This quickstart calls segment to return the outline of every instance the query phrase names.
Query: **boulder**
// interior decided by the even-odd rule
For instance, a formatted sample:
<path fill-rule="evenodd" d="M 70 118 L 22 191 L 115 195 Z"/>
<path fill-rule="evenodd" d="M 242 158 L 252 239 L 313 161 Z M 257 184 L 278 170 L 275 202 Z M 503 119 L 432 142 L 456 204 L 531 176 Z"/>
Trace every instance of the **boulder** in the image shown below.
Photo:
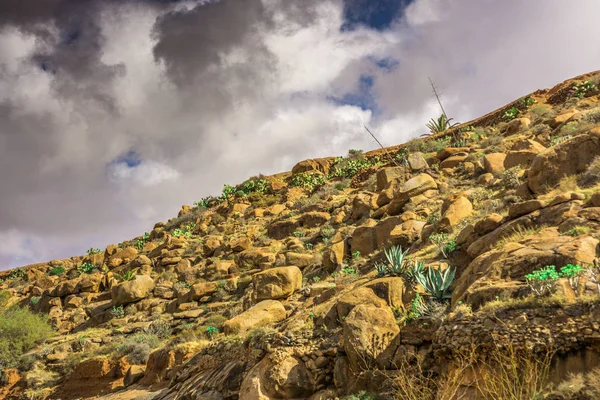
<path fill-rule="evenodd" d="M 276 259 L 276 255 L 272 253 L 270 247 L 262 247 L 258 248 L 251 248 L 240 253 L 236 257 L 236 264 L 241 270 L 248 269 L 252 269 L 257 268 L 264 269 L 272 267 L 275 263 Z"/>
<path fill-rule="evenodd" d="M 300 216 L 298 221 L 298 225 L 304 228 L 314 228 L 323 225 L 329 221 L 331 217 L 330 213 L 324 212 L 309 212 Z"/>
<path fill-rule="evenodd" d="M 297 266 L 288 266 L 284 267 L 272 268 L 256 274 L 253 276 L 254 294 L 256 301 L 268 300 L 286 298 L 302 287 L 302 272 Z"/>
<path fill-rule="evenodd" d="M 326 175 L 329 173 L 331 165 L 336 161 L 337 157 L 328 157 L 326 158 L 310 159 L 302 161 L 296 164 L 292 169 L 292 174 L 297 174 L 307 172 L 314 172 L 312 171 L 320 172 Z"/>
<path fill-rule="evenodd" d="M 124 379 L 124 386 L 127 387 L 132 385 L 143 379 L 146 368 L 146 365 L 132 365 L 125 374 Z"/>
<path fill-rule="evenodd" d="M 382 278 L 376 279 L 366 284 L 365 287 L 371 289 L 374 294 L 386 301 L 389 307 L 397 307 L 404 308 L 403 297 L 406 291 L 406 287 L 402 278 L 398 277 L 386 277 Z"/>
<path fill-rule="evenodd" d="M 538 194 L 543 193 L 554 186 L 564 177 L 581 173 L 586 171 L 591 162 L 600 154 L 600 128 L 594 128 L 589 133 L 580 135 L 546 150 L 536 156 L 531 164 L 527 179 L 529 187 L 533 193 Z"/>
<path fill-rule="evenodd" d="M 451 147 L 449 148 L 445 148 L 439 151 L 436 156 L 440 161 L 443 161 L 452 156 L 454 156 L 460 154 L 468 154 L 470 150 L 469 148 L 459 148 Z"/>
<path fill-rule="evenodd" d="M 502 223 L 504 218 L 501 214 L 493 213 L 485 217 L 479 221 L 474 225 L 474 231 L 480 235 L 484 235 L 494 230 L 499 227 Z"/>
<path fill-rule="evenodd" d="M 514 204 L 510 206 L 509 211 L 509 217 L 514 219 L 538 210 L 544 207 L 544 202 L 540 200 L 530 200 L 528 201 Z"/>
<path fill-rule="evenodd" d="M 332 272 L 340 265 L 342 264 L 346 256 L 346 245 L 345 240 L 341 240 L 331 244 L 328 248 L 325 249 L 323 256 L 323 264 L 327 271 Z"/>
<path fill-rule="evenodd" d="M 427 162 L 422 153 L 418 152 L 414 152 L 416 153 L 410 153 L 407 158 L 407 161 L 412 171 L 419 171 L 428 168 L 429 166 Z"/>
<path fill-rule="evenodd" d="M 463 153 L 459 153 L 459 154 L 451 156 L 447 158 L 443 161 L 440 164 L 440 168 L 445 169 L 443 168 L 448 168 L 452 169 L 461 164 L 464 162 L 468 155 L 468 154 Z"/>
<path fill-rule="evenodd" d="M 516 118 L 509 122 L 504 128 L 502 132 L 505 136 L 509 136 L 520 132 L 528 129 L 531 123 L 531 121 L 527 118 Z"/>
<path fill-rule="evenodd" d="M 246 331 L 250 329 L 259 327 L 282 321 L 286 318 L 286 310 L 281 302 L 274 300 L 264 300 L 238 315 L 229 320 L 224 323 L 224 332 L 227 334 L 234 334 Z"/>
<path fill-rule="evenodd" d="M 273 239 L 280 240 L 290 236 L 297 230 L 298 226 L 298 222 L 295 218 L 286 220 L 275 222 L 271 224 L 267 227 L 267 235 Z"/>
<path fill-rule="evenodd" d="M 289 355 L 280 360 L 275 359 L 268 356 L 264 358 L 258 363 L 251 368 L 244 378 L 239 391 L 239 400 L 263 400 L 286 399 L 306 399 L 316 390 L 315 385 L 315 381 L 304 361 Z"/>
<path fill-rule="evenodd" d="M 492 153 L 490 154 L 486 154 L 483 158 L 483 162 L 485 171 L 492 174 L 496 176 L 500 174 L 505 170 L 504 166 L 504 162 L 507 154 L 501 153 Z"/>
<path fill-rule="evenodd" d="M 336 309 L 339 319 L 344 319 L 357 305 L 372 305 L 378 308 L 382 308 L 387 306 L 387 301 L 378 296 L 377 296 L 372 288 L 363 286 L 354 289 L 341 296 L 336 305 Z"/>
<path fill-rule="evenodd" d="M 112 288 L 111 293 L 113 306 L 118 306 L 134 302 L 145 298 L 152 293 L 154 286 L 154 281 L 150 276 L 144 275 L 137 275 L 133 280 L 120 283 Z"/>
<path fill-rule="evenodd" d="M 377 183 L 377 190 L 381 191 L 391 186 L 405 175 L 406 169 L 403 167 L 389 167 L 378 170 L 376 175 Z"/>
<path fill-rule="evenodd" d="M 358 304 L 346 317 L 343 324 L 343 337 L 344 349 L 349 361 L 352 370 L 357 371 L 369 369 L 378 366 L 385 368 L 393 356 L 392 342 L 400 332 L 393 313 L 388 307 L 380 307 L 370 304 Z"/>
<path fill-rule="evenodd" d="M 456 225 L 457 225 L 463 220 L 468 217 L 473 213 L 473 207 L 471 203 L 467 198 L 463 196 L 459 196 L 448 205 L 443 215 L 438 224 L 439 228 L 446 231 L 452 231 Z"/>
<path fill-rule="evenodd" d="M 395 194 L 394 197 L 388 206 L 387 211 L 389 215 L 396 215 L 400 214 L 404 205 L 409 201 L 411 197 L 416 196 L 432 189 L 437 189 L 437 185 L 434 179 L 429 174 L 421 173 L 404 183 Z"/>

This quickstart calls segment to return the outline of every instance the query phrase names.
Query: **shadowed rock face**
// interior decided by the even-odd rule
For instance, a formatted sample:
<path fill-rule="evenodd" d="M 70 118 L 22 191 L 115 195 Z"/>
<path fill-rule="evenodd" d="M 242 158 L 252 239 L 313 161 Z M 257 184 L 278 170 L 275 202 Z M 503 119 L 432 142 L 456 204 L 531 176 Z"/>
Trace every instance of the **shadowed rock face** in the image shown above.
<path fill-rule="evenodd" d="M 600 153 L 600 127 L 572 125 L 591 121 L 600 108 L 597 89 L 590 90 L 580 99 L 571 95 L 573 80 L 534 94 L 535 106 L 519 100 L 467 124 L 416 141 L 344 160 L 329 158 L 300 161 L 291 172 L 254 179 L 202 207 L 183 206 L 177 217 L 157 225 L 146 235 L 82 256 L 36 264 L 0 273 L 0 311 L 15 304 L 47 315 L 58 335 L 32 350 L 21 362 L 4 371 L 0 397 L 18 398 L 34 386 L 58 399 L 102 398 L 109 399 L 330 399 L 365 390 L 389 399 L 409 367 L 421 359 L 421 376 L 436 376 L 442 371 L 460 371 L 460 389 L 472 399 L 487 398 L 476 385 L 466 385 L 467 380 L 486 372 L 479 361 L 496 349 L 512 349 L 542 362 L 545 354 L 558 353 L 550 371 L 554 383 L 562 382 L 571 369 L 587 373 L 600 365 L 596 348 L 600 339 L 599 288 L 600 175 L 594 161 Z M 530 274 L 552 266 L 563 275 L 549 280 L 549 297 L 536 296 Z M 454 281 L 436 300 L 435 275 L 454 271 Z M 556 135 L 568 123 L 573 137 L 556 145 Z M 518 117 L 499 126 L 513 106 L 519 109 Z M 407 254 L 403 264 L 390 250 L 396 245 Z M 585 269 L 569 275 L 561 269 L 568 265 Z M 465 367 L 459 361 L 468 355 L 474 367 Z M 600 80 L 596 73 L 584 78 Z"/>

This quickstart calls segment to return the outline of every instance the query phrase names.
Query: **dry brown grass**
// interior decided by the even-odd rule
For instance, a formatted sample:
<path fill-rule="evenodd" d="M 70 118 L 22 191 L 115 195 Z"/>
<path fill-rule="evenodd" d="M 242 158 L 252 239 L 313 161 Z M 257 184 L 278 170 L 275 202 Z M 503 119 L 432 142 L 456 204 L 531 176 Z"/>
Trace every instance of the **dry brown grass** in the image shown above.
<path fill-rule="evenodd" d="M 568 379 L 560 383 L 550 394 L 554 397 L 558 397 L 564 399 L 600 399 L 600 367 L 597 367 L 586 373 L 570 374 Z"/>
<path fill-rule="evenodd" d="M 488 352 L 488 357 L 479 363 L 475 372 L 476 376 L 475 382 L 478 393 L 484 400 L 531 400 L 540 399 L 543 392 L 547 385 L 552 358 L 555 352 L 548 348 L 541 352 L 535 353 L 527 348 L 516 348 L 513 343 L 494 337 L 494 349 Z"/>
<path fill-rule="evenodd" d="M 495 247 L 496 249 L 500 249 L 509 243 L 518 243 L 525 238 L 532 235 L 538 233 L 547 226 L 542 225 L 535 227 L 527 227 L 529 228 L 519 226 L 514 229 L 512 234 L 504 237 L 496 242 Z"/>

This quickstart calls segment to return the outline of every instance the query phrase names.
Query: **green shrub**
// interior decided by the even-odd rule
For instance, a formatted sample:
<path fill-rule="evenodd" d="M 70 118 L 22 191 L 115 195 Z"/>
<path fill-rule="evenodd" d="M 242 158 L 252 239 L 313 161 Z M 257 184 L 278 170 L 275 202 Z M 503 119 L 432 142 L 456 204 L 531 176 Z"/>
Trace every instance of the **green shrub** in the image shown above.
<path fill-rule="evenodd" d="M 93 270 L 97 268 L 97 265 L 93 264 L 89 262 L 83 262 L 82 264 L 77 267 L 77 271 L 81 274 L 90 274 L 94 271 Z"/>
<path fill-rule="evenodd" d="M 123 274 L 119 274 L 115 273 L 115 276 L 119 281 L 124 282 L 133 280 L 136 276 L 136 274 L 135 270 L 126 270 Z"/>
<path fill-rule="evenodd" d="M 586 80 L 586 81 L 578 83 L 573 84 L 573 86 L 571 92 L 571 96 L 581 98 L 588 92 L 595 88 L 595 84 L 592 82 L 588 80 Z"/>
<path fill-rule="evenodd" d="M 421 274 L 417 275 L 417 280 L 425 289 L 429 293 L 436 299 L 441 300 L 449 299 L 451 295 L 448 290 L 454 278 L 456 270 L 452 268 L 448 268 L 442 273 L 440 269 L 436 269 L 429 267 L 427 274 Z"/>
<path fill-rule="evenodd" d="M 506 170 L 502 173 L 501 180 L 503 186 L 507 189 L 515 189 L 519 187 L 522 183 L 519 175 L 521 168 L 517 166 Z"/>
<path fill-rule="evenodd" d="M 21 268 L 20 269 L 16 269 L 11 272 L 8 277 L 8 279 L 13 280 L 22 280 L 27 276 L 27 272 L 25 269 Z"/>
<path fill-rule="evenodd" d="M 66 269 L 61 266 L 59 266 L 51 269 L 48 273 L 48 275 L 53 276 L 59 276 L 64 274 Z"/>
<path fill-rule="evenodd" d="M 539 296 L 545 296 L 551 294 L 555 288 L 556 282 L 560 277 L 560 274 L 556 271 L 556 267 L 553 265 L 548 266 L 540 270 L 535 270 L 531 273 L 524 276 L 528 284 L 534 293 Z"/>
<path fill-rule="evenodd" d="M 290 184 L 295 187 L 301 187 L 310 191 L 311 192 L 326 182 L 326 177 L 320 173 L 312 172 L 305 172 L 293 175 L 290 180 Z"/>
<path fill-rule="evenodd" d="M 113 306 L 111 313 L 115 318 L 123 318 L 125 314 L 124 309 L 122 305 L 121 305 L 117 307 Z"/>
<path fill-rule="evenodd" d="M 335 230 L 331 225 L 327 224 L 326 224 L 321 227 L 320 232 L 321 236 L 325 238 L 330 238 L 335 234 Z"/>
<path fill-rule="evenodd" d="M 519 112 L 519 110 L 515 107 L 513 107 L 508 110 L 502 115 L 502 118 L 507 121 L 510 121 L 514 119 L 518 116 Z"/>
<path fill-rule="evenodd" d="M 15 367 L 18 361 L 21 356 L 49 338 L 54 334 L 46 316 L 39 315 L 32 312 L 28 308 L 12 307 L 7 309 L 0 309 L 0 370 L 10 367 Z"/>
<path fill-rule="evenodd" d="M 213 326 L 208 326 L 207 328 L 206 326 L 205 332 L 206 336 L 210 339 L 212 339 L 219 333 L 219 329 Z"/>
<path fill-rule="evenodd" d="M 438 247 L 443 256 L 446 258 L 455 250 L 457 246 L 455 241 L 451 239 L 447 233 L 437 233 L 430 235 L 429 240 Z"/>
<path fill-rule="evenodd" d="M 87 255 L 100 254 L 104 251 L 98 248 L 91 248 L 86 251 Z"/>

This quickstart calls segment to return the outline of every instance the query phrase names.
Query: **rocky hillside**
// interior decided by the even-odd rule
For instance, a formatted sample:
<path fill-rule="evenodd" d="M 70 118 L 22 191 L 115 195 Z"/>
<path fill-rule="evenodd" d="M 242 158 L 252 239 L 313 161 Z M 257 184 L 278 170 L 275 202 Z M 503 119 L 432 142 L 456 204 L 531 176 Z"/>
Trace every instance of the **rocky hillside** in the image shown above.
<path fill-rule="evenodd" d="M 566 81 L 549 90 L 539 90 L 478 119 L 394 147 L 365 153 L 354 150 L 346 156 L 301 161 L 290 172 L 252 178 L 235 187 L 226 185 L 222 194 L 182 208 L 178 216 L 127 242 L 89 250 L 86 255 L 32 265 L 0 273 L 0 318 L 22 320 L 16 310 L 44 314 L 53 330 L 19 349 L 10 344 L 18 336 L 0 323 L 0 368 L 0 397 L 12 399 L 263 399 L 600 399 L 600 247 L 600 71 Z"/>

